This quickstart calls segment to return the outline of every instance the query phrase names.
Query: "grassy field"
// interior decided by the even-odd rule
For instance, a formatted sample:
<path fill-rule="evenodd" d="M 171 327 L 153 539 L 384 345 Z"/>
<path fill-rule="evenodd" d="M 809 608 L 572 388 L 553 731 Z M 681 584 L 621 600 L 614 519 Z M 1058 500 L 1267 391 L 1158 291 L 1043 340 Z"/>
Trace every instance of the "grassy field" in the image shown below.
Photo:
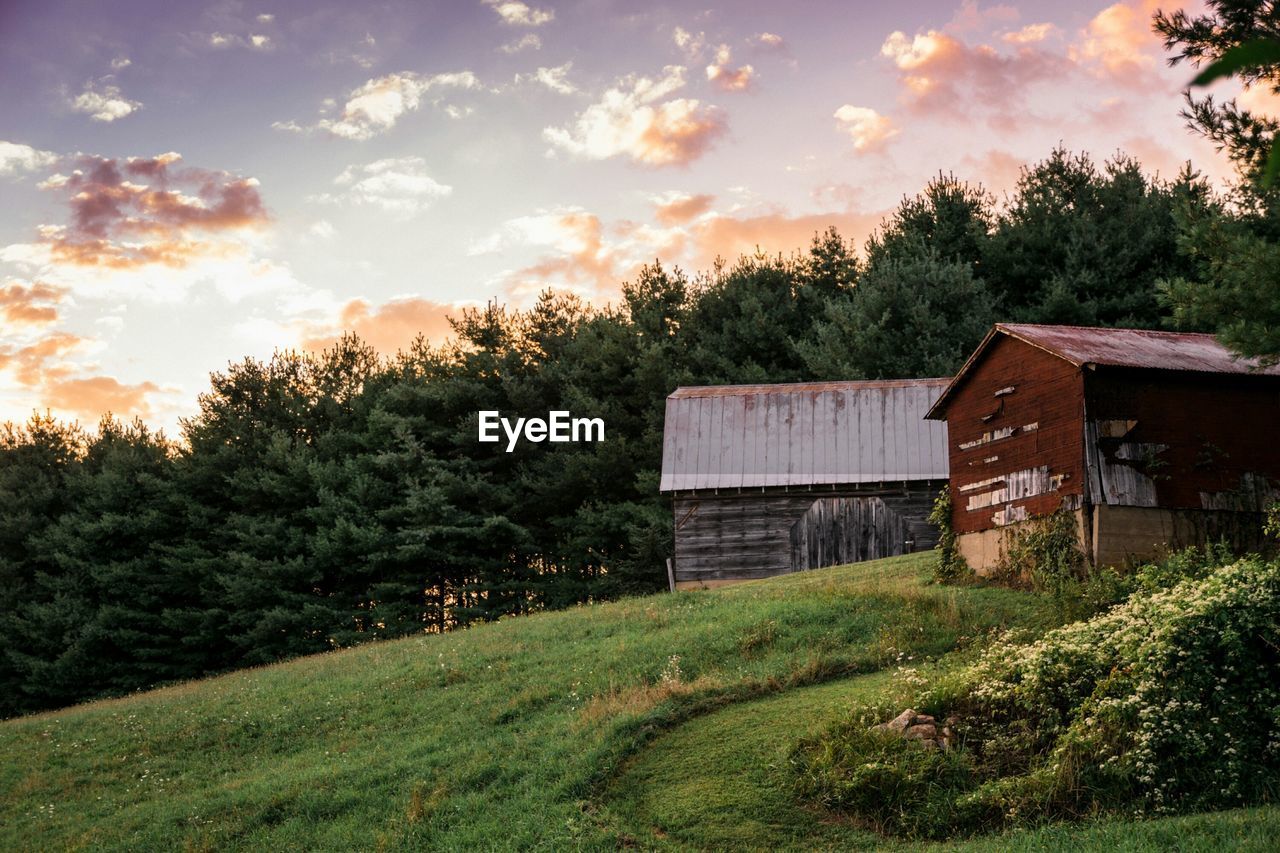
<path fill-rule="evenodd" d="M 733 844 L 749 847 L 868 846 L 882 841 L 794 806 L 774 765 L 794 738 L 885 683 L 880 671 L 911 658 L 934 657 L 1001 626 L 1046 623 L 1050 610 L 1032 596 L 999 589 L 937 587 L 925 583 L 932 556 L 918 555 L 704 592 L 662 595 L 508 620 L 452 634 L 377 644 L 0 724 L 0 847 L 7 849 L 335 849 L 616 848 L 619 844 L 679 848 Z M 1265 810 L 1153 823 L 1076 827 L 983 842 L 1003 847 L 1151 844 L 1150 849 L 1212 841 L 1276 847 L 1280 818 Z"/>

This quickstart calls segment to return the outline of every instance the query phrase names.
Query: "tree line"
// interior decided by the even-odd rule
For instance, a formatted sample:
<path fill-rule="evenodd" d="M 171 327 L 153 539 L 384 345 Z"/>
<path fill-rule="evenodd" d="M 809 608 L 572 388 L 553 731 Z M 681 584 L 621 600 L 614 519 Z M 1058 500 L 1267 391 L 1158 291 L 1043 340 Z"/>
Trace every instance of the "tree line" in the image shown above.
<path fill-rule="evenodd" d="M 525 311 L 494 304 L 460 313 L 451 340 L 434 346 L 421 339 L 389 358 L 349 335 L 322 353 L 278 352 L 268 360 L 245 359 L 214 375 L 177 439 L 107 415 L 93 432 L 41 415 L 0 429 L 0 713 L 9 715 L 387 637 L 443 631 L 510 615 L 661 589 L 672 542 L 672 517 L 658 487 L 665 396 L 681 385 L 950 375 L 995 321 L 1162 327 L 1219 328 L 1212 311 L 1176 298 L 1214 262 L 1197 245 L 1199 229 L 1216 228 L 1273 245 L 1266 212 L 1218 195 L 1190 168 L 1170 179 L 1155 178 L 1123 155 L 1102 164 L 1059 150 L 1026 170 L 1004 200 L 951 176 L 939 176 L 893 212 L 860 251 L 832 229 L 790 257 L 753 255 L 693 276 L 655 261 L 622 286 L 619 303 L 596 308 L 568 295 L 547 293 Z M 477 413 L 483 409 L 526 418 L 557 409 L 605 420 L 605 441 L 591 444 L 518 444 L 513 452 L 477 441 Z"/>

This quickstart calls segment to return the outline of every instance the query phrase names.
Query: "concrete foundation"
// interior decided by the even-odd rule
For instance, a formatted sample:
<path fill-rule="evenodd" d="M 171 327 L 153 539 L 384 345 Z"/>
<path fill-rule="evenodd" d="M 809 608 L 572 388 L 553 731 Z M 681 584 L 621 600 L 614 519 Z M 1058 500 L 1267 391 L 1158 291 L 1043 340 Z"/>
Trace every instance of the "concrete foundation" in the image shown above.
<path fill-rule="evenodd" d="M 1236 548 L 1244 550 L 1262 547 L 1261 514 L 1249 512 L 1172 510 L 1162 508 L 1102 505 L 1073 511 L 1077 526 L 1077 540 L 1092 564 L 1099 567 L 1123 567 L 1137 564 L 1173 550 L 1224 540 Z M 957 536 L 957 550 L 978 575 L 989 575 L 998 564 L 1008 539 L 1027 527 L 1031 520 Z"/>

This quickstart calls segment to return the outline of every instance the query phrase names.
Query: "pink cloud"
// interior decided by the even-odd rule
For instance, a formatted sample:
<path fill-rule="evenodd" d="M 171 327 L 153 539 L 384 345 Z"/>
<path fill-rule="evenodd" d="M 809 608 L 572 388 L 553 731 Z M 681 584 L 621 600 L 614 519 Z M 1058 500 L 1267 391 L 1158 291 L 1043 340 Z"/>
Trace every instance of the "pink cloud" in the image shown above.
<path fill-rule="evenodd" d="M 177 167 L 181 156 L 171 152 L 157 157 L 119 159 L 88 156 L 81 157 L 71 175 L 53 175 L 41 187 L 66 196 L 71 220 L 64 226 L 44 226 L 41 237 L 57 261 L 78 266 L 103 266 L 117 269 L 153 264 L 181 267 L 197 256 L 215 255 L 232 248 L 216 238 L 222 233 L 263 228 L 269 219 L 255 179 L 202 169 Z"/>
<path fill-rule="evenodd" d="M 684 224 L 710 210 L 714 201 L 714 196 L 707 194 L 688 195 L 684 194 L 677 194 L 658 200 L 655 206 L 655 217 L 660 224 L 667 226 Z"/>
<path fill-rule="evenodd" d="M 752 86 L 755 76 L 754 68 L 749 64 L 742 65 L 737 68 L 731 67 L 731 51 L 728 45 L 721 44 L 718 49 L 714 61 L 706 67 L 706 75 L 709 82 L 716 87 L 722 90 L 732 92 L 739 92 L 747 90 Z"/>
<path fill-rule="evenodd" d="M 344 305 L 335 324 L 324 326 L 313 325 L 307 328 L 301 338 L 300 344 L 303 349 L 318 351 L 333 345 L 343 332 L 353 332 L 381 353 L 390 355 L 406 348 L 420 335 L 437 345 L 450 335 L 452 330 L 447 318 L 460 312 L 456 307 L 420 298 L 408 297 L 389 301 L 376 306 L 363 299 L 353 299 Z"/>
<path fill-rule="evenodd" d="M 1068 54 L 1072 60 L 1084 66 L 1088 66 L 1117 80 L 1137 86 L 1146 85 L 1147 73 L 1158 67 L 1161 56 L 1161 42 L 1152 30 L 1152 16 L 1162 4 L 1158 0 L 1130 0 L 1108 6 L 1092 18 L 1081 32 L 1078 41 L 1069 48 Z"/>
<path fill-rule="evenodd" d="M 585 159 L 600 160 L 623 156 L 639 164 L 650 166 L 684 166 L 702 156 L 726 129 L 724 117 L 718 110 L 693 99 L 667 97 L 685 86 L 685 68 L 669 65 L 659 79 L 631 76 L 620 80 L 595 103 L 586 108 L 567 128 L 547 127 L 542 135 L 553 146 Z"/>
<path fill-rule="evenodd" d="M 91 376 L 82 378 L 53 379 L 46 384 L 41 398 L 49 408 L 56 412 L 62 410 L 92 421 L 109 412 L 126 418 L 135 416 L 145 418 L 152 416 L 152 409 L 148 397 L 162 390 L 153 382 L 126 384 L 111 376 Z"/>

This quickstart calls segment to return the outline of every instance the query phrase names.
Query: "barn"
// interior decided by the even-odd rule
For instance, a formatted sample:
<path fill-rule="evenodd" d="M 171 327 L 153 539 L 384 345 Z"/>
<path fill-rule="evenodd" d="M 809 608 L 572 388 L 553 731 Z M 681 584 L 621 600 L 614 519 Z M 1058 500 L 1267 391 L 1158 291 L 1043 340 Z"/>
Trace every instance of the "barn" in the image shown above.
<path fill-rule="evenodd" d="M 660 490 L 674 498 L 674 583 L 681 588 L 706 587 L 932 548 L 938 535 L 927 520 L 934 499 L 948 479 L 946 424 L 924 421 L 924 415 L 947 384 L 947 379 L 693 387 L 681 387 L 667 398 Z"/>
<path fill-rule="evenodd" d="M 993 328 L 933 405 L 927 417 L 948 425 L 952 521 L 961 554 L 980 574 L 994 568 L 1009 537 L 1033 519 L 1062 509 L 1074 514 L 1080 547 L 1095 566 L 1116 565 L 1149 556 L 1162 547 L 1179 547 L 1225 537 L 1246 548 L 1257 544 L 1263 508 L 1280 495 L 1280 440 L 1280 367 L 1263 368 L 1234 356 L 1209 335 L 1122 329 L 1000 324 Z"/>

